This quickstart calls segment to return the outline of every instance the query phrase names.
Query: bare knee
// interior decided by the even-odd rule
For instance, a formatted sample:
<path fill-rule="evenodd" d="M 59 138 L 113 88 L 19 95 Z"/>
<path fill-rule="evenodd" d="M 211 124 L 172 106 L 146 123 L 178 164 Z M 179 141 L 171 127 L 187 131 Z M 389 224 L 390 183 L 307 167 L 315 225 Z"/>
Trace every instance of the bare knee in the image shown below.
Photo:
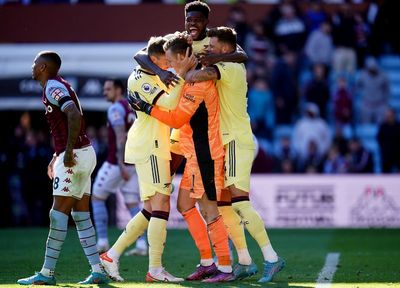
<path fill-rule="evenodd" d="M 170 197 L 168 196 L 157 192 L 154 196 L 152 196 L 150 200 L 152 211 L 162 211 L 169 212 L 170 210 Z"/>
<path fill-rule="evenodd" d="M 177 204 L 177 209 L 182 215 L 182 213 L 191 209 L 195 206 L 196 200 L 191 198 L 190 197 L 190 192 L 186 190 L 182 189 L 180 189 L 179 192 Z"/>
<path fill-rule="evenodd" d="M 195 206 L 194 205 L 193 203 L 182 202 L 178 202 L 177 204 L 177 208 L 178 212 L 182 214 L 182 213 L 191 209 Z"/>
<path fill-rule="evenodd" d="M 67 215 L 69 215 L 77 200 L 71 197 L 54 196 L 53 204 L 52 209 L 58 211 Z"/>
<path fill-rule="evenodd" d="M 234 184 L 228 187 L 231 193 L 232 197 L 232 198 L 239 197 L 248 196 L 249 194 L 249 193 L 236 187 L 235 186 Z"/>

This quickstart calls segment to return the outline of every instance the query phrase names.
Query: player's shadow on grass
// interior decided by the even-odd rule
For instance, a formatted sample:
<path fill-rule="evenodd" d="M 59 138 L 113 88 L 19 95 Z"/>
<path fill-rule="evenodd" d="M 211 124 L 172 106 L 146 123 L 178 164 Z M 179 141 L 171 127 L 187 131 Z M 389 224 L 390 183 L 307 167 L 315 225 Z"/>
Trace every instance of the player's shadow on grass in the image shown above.
<path fill-rule="evenodd" d="M 281 288 L 311 288 L 315 286 L 311 286 L 297 285 L 290 284 L 286 282 L 277 282 L 261 283 L 250 281 L 232 281 L 234 282 L 216 283 L 209 284 L 211 283 L 193 282 L 184 282 L 180 285 L 183 287 L 227 287 L 232 288 L 253 287 L 260 287 Z"/>
<path fill-rule="evenodd" d="M 89 288 L 93 287 L 108 288 L 117 288 L 119 287 L 112 284 L 114 283 L 109 283 L 107 284 L 95 284 L 81 285 L 77 284 L 67 285 L 57 285 L 57 287 L 68 288 Z"/>

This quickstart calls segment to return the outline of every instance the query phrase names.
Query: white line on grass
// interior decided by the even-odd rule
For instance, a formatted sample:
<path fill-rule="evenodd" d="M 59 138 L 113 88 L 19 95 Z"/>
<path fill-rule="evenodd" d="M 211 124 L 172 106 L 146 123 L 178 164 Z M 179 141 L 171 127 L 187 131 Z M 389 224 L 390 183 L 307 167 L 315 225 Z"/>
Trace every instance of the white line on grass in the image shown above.
<path fill-rule="evenodd" d="M 333 279 L 333 277 L 337 269 L 337 266 L 339 262 L 340 253 L 334 252 L 327 254 L 324 266 L 320 272 L 316 281 L 316 288 L 327 288 L 331 287 L 331 283 Z"/>

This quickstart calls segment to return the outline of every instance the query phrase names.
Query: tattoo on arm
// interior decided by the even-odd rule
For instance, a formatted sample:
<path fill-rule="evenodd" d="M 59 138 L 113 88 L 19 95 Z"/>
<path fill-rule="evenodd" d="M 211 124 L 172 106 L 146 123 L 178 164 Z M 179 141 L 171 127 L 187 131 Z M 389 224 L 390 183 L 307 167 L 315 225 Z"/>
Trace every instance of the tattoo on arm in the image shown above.
<path fill-rule="evenodd" d="M 185 80 L 189 82 L 201 82 L 211 80 L 217 80 L 218 78 L 218 73 L 215 67 L 207 67 L 200 70 L 192 70 L 187 73 Z"/>
<path fill-rule="evenodd" d="M 75 104 L 70 104 L 64 109 L 64 113 L 66 113 L 68 121 L 68 138 L 67 143 L 66 150 L 73 150 L 74 147 L 80 132 L 81 124 L 81 120 L 82 116 Z"/>
<path fill-rule="evenodd" d="M 118 126 L 113 126 L 113 129 L 115 133 L 116 137 L 116 149 L 117 147 L 116 155 L 118 162 L 119 165 L 123 165 L 124 163 L 124 153 L 127 134 L 125 130 L 125 126 L 123 125 L 116 125 Z"/>

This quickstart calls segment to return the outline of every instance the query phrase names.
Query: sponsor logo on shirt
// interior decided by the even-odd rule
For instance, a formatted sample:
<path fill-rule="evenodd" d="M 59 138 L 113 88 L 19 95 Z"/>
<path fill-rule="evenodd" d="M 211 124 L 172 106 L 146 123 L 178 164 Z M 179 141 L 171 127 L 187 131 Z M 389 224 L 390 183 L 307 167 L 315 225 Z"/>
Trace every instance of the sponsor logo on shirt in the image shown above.
<path fill-rule="evenodd" d="M 45 111 L 46 109 L 45 114 L 50 113 L 52 113 L 53 109 L 51 105 L 47 105 Z"/>
<path fill-rule="evenodd" d="M 194 104 L 195 100 L 195 96 L 188 94 L 184 94 L 183 97 L 189 101 L 193 102 Z"/>

